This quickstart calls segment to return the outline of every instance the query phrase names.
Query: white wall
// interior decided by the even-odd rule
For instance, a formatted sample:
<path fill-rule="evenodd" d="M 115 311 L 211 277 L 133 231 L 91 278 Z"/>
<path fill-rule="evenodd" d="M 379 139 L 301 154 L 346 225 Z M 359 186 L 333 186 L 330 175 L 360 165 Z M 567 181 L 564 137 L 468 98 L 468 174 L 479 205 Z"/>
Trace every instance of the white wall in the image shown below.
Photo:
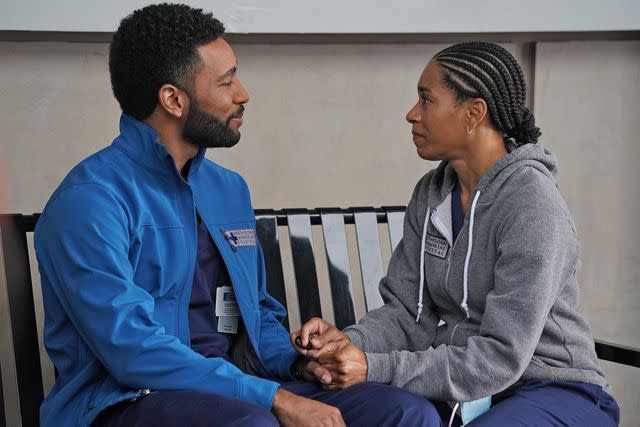
<path fill-rule="evenodd" d="M 369 0 L 325 0 L 321 2 L 304 0 L 248 0 L 219 2 L 208 0 L 191 0 L 184 3 L 214 11 L 232 33 L 444 33 L 614 31 L 640 29 L 640 3 L 634 0 L 539 0 L 535 1 L 487 0 L 481 2 L 429 0 L 398 0 L 391 2 L 378 2 L 374 5 Z M 151 3 L 147 0 L 116 0 L 104 1 L 70 0 L 57 1 L 41 0 L 1 1 L 0 30 L 112 32 L 127 12 Z"/>

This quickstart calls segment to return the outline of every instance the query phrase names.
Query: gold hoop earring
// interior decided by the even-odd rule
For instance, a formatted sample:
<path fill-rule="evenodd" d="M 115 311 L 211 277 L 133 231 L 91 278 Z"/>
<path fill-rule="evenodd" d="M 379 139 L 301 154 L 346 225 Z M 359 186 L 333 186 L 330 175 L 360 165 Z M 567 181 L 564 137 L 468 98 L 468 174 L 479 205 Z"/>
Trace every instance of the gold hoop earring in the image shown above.
<path fill-rule="evenodd" d="M 466 131 L 468 134 L 472 134 L 473 130 L 473 129 L 466 128 Z"/>

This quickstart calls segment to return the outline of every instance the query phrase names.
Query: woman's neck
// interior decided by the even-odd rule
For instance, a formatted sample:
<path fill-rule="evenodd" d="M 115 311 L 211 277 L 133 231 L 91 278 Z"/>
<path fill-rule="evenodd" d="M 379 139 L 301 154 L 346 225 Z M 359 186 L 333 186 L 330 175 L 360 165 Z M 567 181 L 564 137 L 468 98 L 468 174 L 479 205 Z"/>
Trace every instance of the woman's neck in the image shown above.
<path fill-rule="evenodd" d="M 479 135 L 469 145 L 469 149 L 465 155 L 450 162 L 458 177 L 460 183 L 463 212 L 465 216 L 470 199 L 479 182 L 494 165 L 507 154 L 507 151 L 502 138 L 498 135 L 494 134 Z"/>

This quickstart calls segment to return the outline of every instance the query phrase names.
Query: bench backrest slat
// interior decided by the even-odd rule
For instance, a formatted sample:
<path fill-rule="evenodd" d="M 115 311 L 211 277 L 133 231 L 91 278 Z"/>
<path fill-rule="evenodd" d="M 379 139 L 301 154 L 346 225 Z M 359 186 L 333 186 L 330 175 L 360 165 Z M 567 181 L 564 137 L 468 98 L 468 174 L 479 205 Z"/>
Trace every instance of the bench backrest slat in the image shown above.
<path fill-rule="evenodd" d="M 0 368 L 0 427 L 6 427 L 4 404 L 4 397 L 3 390 L 2 373 Z"/>
<path fill-rule="evenodd" d="M 263 251 L 265 262 L 267 285 L 267 290 L 269 294 L 282 304 L 287 309 L 287 302 L 283 270 L 277 226 L 277 220 L 275 215 L 256 216 L 256 227 L 259 241 Z M 288 315 L 283 321 L 284 326 L 289 329 Z"/>
<path fill-rule="evenodd" d="M 321 212 L 321 218 L 325 247 L 333 307 L 335 325 L 340 329 L 353 324 L 356 322 L 355 308 L 353 294 L 353 284 L 351 276 L 344 220 L 342 213 L 334 211 Z"/>
<path fill-rule="evenodd" d="M 287 217 L 291 248 L 294 273 L 299 305 L 300 318 L 303 323 L 314 317 L 320 317 L 322 316 L 316 268 L 311 225 L 309 214 L 305 212 L 296 211 L 287 213 Z"/>
<path fill-rule="evenodd" d="M 405 214 L 404 210 L 390 209 L 386 209 L 387 215 L 388 228 L 391 246 L 391 250 L 394 251 L 401 239 L 403 234 L 403 230 L 404 218 Z"/>
<path fill-rule="evenodd" d="M 369 311 L 384 305 L 378 290 L 379 281 L 383 276 L 383 269 L 378 228 L 377 216 L 374 210 L 358 209 L 354 211 L 354 218 L 358 248 L 365 299 L 366 310 Z"/>
<path fill-rule="evenodd" d="M 30 226 L 30 218 L 22 215 L 4 215 L 0 220 L 0 236 L 2 243 L 2 252 L 0 261 L 4 267 L 4 282 L 9 309 L 10 328 L 13 351 L 13 363 L 17 373 L 17 382 L 19 401 L 19 410 L 22 421 L 22 426 L 39 426 L 39 405 L 43 398 L 43 387 L 35 312 L 27 242 L 26 237 L 26 231 L 34 231 Z"/>

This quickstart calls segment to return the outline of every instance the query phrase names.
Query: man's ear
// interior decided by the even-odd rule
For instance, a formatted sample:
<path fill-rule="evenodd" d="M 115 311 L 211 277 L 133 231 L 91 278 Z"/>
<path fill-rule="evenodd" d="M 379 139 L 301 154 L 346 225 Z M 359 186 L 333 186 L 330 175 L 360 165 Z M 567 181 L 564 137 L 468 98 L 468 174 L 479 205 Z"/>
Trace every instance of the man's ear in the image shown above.
<path fill-rule="evenodd" d="M 185 91 L 182 90 L 171 84 L 165 84 L 158 90 L 158 104 L 165 112 L 178 119 L 183 117 L 187 113 L 189 105 L 189 99 Z"/>
<path fill-rule="evenodd" d="M 465 111 L 465 119 L 467 128 L 467 132 L 472 133 L 469 130 L 473 131 L 480 122 L 486 117 L 488 109 L 486 102 L 480 98 L 475 98 L 467 101 Z"/>

